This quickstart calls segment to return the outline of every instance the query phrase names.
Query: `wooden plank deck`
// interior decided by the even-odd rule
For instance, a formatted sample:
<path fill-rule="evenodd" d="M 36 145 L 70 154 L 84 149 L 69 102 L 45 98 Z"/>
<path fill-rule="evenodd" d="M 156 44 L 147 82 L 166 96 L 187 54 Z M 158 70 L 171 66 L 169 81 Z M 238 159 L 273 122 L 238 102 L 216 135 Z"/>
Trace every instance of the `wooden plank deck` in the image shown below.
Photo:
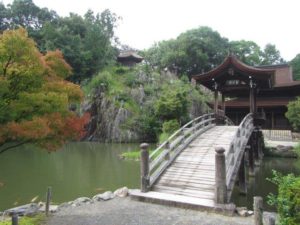
<path fill-rule="evenodd" d="M 138 191 L 134 192 L 135 197 L 149 198 L 154 199 L 173 202 L 174 205 L 186 203 L 187 204 L 201 205 L 205 207 L 214 207 L 215 171 L 215 147 L 220 146 L 224 147 L 225 151 L 225 156 L 229 148 L 230 144 L 233 139 L 238 128 L 237 126 L 215 126 L 199 136 L 189 144 L 187 148 L 183 150 L 170 166 L 165 171 L 154 185 L 151 192 L 145 193 L 138 193 Z"/>

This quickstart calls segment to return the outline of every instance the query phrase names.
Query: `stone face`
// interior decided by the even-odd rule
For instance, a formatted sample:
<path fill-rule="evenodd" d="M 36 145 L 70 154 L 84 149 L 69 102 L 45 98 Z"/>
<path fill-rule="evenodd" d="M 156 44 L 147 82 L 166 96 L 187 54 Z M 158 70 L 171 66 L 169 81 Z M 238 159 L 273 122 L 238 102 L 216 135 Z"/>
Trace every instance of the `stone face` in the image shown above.
<path fill-rule="evenodd" d="M 129 191 L 127 187 L 123 187 L 119 189 L 117 189 L 114 193 L 114 195 L 120 197 L 126 197 L 127 196 Z"/>
<path fill-rule="evenodd" d="M 111 199 L 115 197 L 115 195 L 110 191 L 108 191 L 101 194 L 96 195 L 91 199 L 95 202 L 96 201 L 106 201 Z"/>

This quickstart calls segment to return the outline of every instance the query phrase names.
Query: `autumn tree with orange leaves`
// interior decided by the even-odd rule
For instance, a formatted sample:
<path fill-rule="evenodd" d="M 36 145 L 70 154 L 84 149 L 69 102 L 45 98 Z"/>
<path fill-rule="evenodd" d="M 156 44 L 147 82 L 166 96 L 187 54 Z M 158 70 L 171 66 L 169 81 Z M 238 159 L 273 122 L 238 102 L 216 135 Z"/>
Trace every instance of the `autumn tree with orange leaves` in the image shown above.
<path fill-rule="evenodd" d="M 28 37 L 27 31 L 22 28 L 15 30 L 8 30 L 3 32 L 0 36 L 0 153 L 26 143 L 31 143 L 52 151 L 56 150 L 69 140 L 78 140 L 84 133 L 84 126 L 89 119 L 89 115 L 78 116 L 69 110 L 70 104 L 79 103 L 83 98 L 83 93 L 79 86 L 65 80 L 65 78 L 71 75 L 72 69 L 64 60 L 62 52 L 58 50 L 49 52 L 44 55 L 39 52 L 34 41 Z"/>

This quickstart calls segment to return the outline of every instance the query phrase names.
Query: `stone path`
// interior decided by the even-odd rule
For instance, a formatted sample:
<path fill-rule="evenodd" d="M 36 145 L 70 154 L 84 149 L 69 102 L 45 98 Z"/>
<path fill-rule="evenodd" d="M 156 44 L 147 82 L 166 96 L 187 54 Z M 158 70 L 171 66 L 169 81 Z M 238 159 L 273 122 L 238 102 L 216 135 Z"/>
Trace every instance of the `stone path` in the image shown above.
<path fill-rule="evenodd" d="M 47 225 L 222 225 L 253 225 L 253 217 L 241 218 L 243 217 L 230 217 L 209 213 L 183 209 L 159 205 L 134 201 L 127 197 L 125 198 L 116 198 L 112 200 L 104 202 L 97 202 L 89 205 L 85 205 L 77 207 L 71 207 L 63 209 L 49 218 Z"/>

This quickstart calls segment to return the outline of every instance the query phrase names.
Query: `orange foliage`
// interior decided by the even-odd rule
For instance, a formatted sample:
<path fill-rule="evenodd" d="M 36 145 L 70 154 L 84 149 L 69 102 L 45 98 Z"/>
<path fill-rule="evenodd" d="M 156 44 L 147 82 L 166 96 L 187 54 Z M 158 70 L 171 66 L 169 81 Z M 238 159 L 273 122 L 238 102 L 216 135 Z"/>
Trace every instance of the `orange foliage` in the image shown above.
<path fill-rule="evenodd" d="M 63 80 L 59 80 L 61 81 L 54 81 L 45 83 L 44 88 L 43 86 L 44 91 L 51 92 L 65 93 L 67 94 L 69 103 L 79 102 L 83 100 L 83 93 L 80 87 L 80 86 L 70 82 Z"/>
<path fill-rule="evenodd" d="M 72 74 L 72 69 L 70 65 L 65 61 L 62 53 L 60 50 L 57 50 L 53 51 L 48 51 L 42 58 L 47 69 L 47 74 L 51 77 L 53 77 L 66 78 Z"/>
<path fill-rule="evenodd" d="M 88 122 L 91 116 L 87 113 L 80 117 L 77 116 L 71 112 L 68 116 L 64 117 L 59 113 L 52 113 L 52 114 L 41 116 L 43 117 L 35 117 L 30 121 L 24 121 L 19 123 L 13 122 L 8 123 L 6 126 L 0 129 L 0 143 L 4 142 L 7 135 L 11 141 L 32 141 L 40 146 L 45 148 L 49 151 L 53 151 L 56 150 L 64 144 L 68 140 L 78 140 L 85 135 L 85 126 Z M 6 129 L 7 134 L 4 133 Z"/>
<path fill-rule="evenodd" d="M 48 122 L 46 118 L 35 117 L 30 121 L 24 121 L 19 123 L 13 122 L 7 124 L 7 128 L 9 135 L 9 137 L 13 140 L 28 140 L 45 138 L 50 132 L 50 130 L 47 123 Z"/>

